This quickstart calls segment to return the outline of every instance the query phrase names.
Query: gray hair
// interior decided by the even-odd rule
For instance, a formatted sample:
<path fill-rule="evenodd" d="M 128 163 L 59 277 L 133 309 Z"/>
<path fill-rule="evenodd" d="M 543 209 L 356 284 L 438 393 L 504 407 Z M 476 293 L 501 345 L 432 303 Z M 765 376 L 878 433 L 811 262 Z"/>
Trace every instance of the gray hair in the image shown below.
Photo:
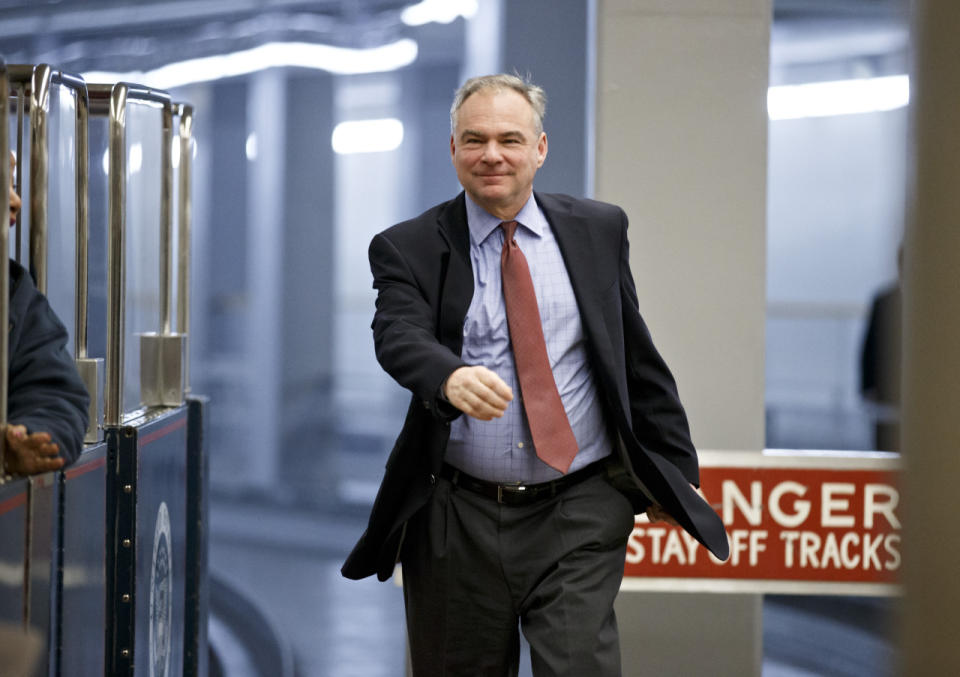
<path fill-rule="evenodd" d="M 467 99 L 474 94 L 481 91 L 496 91 L 511 90 L 515 91 L 524 97 L 533 109 L 536 131 L 538 135 L 543 131 L 543 121 L 546 111 L 546 94 L 542 88 L 534 84 L 530 80 L 516 75 L 502 74 L 496 74 L 470 78 L 456 91 L 450 110 L 450 117 L 451 133 L 455 133 L 459 110 Z"/>

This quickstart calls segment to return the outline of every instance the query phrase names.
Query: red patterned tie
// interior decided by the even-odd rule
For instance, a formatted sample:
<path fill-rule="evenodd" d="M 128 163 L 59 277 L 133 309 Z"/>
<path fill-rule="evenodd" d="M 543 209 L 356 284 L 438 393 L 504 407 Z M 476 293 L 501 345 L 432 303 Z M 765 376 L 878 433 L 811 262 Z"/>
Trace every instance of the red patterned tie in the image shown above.
<path fill-rule="evenodd" d="M 510 335 L 523 402 L 537 455 L 544 462 L 563 473 L 567 472 L 578 450 L 577 442 L 565 413 L 548 358 L 534 287 L 526 259 L 514 240 L 517 222 L 510 221 L 499 224 L 504 232 L 504 242 L 501 255 L 502 284 Z"/>

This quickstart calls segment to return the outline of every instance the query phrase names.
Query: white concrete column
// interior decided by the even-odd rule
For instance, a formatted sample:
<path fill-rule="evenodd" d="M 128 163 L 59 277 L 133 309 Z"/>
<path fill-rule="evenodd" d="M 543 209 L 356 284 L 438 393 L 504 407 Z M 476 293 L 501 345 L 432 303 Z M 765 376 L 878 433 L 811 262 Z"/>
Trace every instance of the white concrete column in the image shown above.
<path fill-rule="evenodd" d="M 766 108 L 771 10 L 769 0 L 597 0 L 596 198 L 622 205 L 630 218 L 631 261 L 643 313 L 657 345 L 674 373 L 698 448 L 758 450 L 764 446 L 765 198 L 767 121 Z M 625 675 L 666 674 L 759 675 L 762 657 L 761 596 L 623 593 L 618 602 Z"/>
<path fill-rule="evenodd" d="M 912 179 L 905 249 L 903 318 L 904 322 L 904 353 L 902 446 L 905 463 L 903 498 L 905 520 L 903 578 L 905 586 L 902 635 L 903 675 L 937 675 L 960 674 L 960 651 L 956 642 L 960 632 L 960 541 L 955 536 L 958 479 L 960 475 L 960 262 L 960 58 L 960 6 L 956 2 L 917 0 L 914 4 L 914 54 L 911 87 L 912 126 L 911 167 Z"/>
<path fill-rule="evenodd" d="M 242 451 L 247 456 L 243 462 L 248 471 L 244 480 L 264 491 L 276 486 L 279 458 L 277 426 L 281 418 L 282 337 L 281 332 L 283 271 L 284 205 L 282 200 L 284 181 L 286 75 L 279 69 L 271 69 L 252 75 L 248 97 L 248 116 L 251 133 L 255 135 L 256 161 L 251 162 L 246 193 L 248 209 L 247 254 L 249 311 L 246 315 L 247 341 L 244 357 L 247 363 L 248 413 L 255 423 L 249 427 L 249 439 Z"/>
<path fill-rule="evenodd" d="M 469 78 L 500 72 L 501 66 L 501 37 L 503 33 L 503 0 L 484 0 L 478 3 L 478 11 L 467 23 L 465 32 L 464 55 L 460 81 L 457 86 Z"/>
<path fill-rule="evenodd" d="M 631 220 L 631 260 L 643 314 L 662 353 L 674 371 L 698 447 L 716 449 L 759 449 L 763 448 L 765 262 L 766 118 L 770 12 L 769 0 L 599 0 L 596 126 L 596 196 L 623 206 Z"/>

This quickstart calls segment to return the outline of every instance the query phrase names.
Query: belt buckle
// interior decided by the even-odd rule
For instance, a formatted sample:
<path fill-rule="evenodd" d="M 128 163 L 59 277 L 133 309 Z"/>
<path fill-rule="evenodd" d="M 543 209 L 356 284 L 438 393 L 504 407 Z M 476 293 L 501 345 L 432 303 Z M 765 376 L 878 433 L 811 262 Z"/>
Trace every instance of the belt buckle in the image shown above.
<path fill-rule="evenodd" d="M 520 483 L 509 485 L 497 484 L 497 500 L 498 504 L 505 504 L 504 498 L 504 489 L 512 490 L 518 493 L 526 491 L 526 486 Z"/>

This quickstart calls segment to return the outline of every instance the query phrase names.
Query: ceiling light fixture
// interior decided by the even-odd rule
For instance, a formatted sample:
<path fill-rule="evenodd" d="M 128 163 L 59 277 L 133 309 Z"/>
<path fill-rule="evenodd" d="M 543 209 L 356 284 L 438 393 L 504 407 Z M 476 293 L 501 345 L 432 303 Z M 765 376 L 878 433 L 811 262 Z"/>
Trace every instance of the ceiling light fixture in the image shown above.
<path fill-rule="evenodd" d="M 376 119 L 347 121 L 337 124 L 332 134 L 331 143 L 334 151 L 338 154 L 348 154 L 392 151 L 399 147 L 403 140 L 404 128 L 400 120 L 392 118 L 386 119 Z"/>
<path fill-rule="evenodd" d="M 478 9 L 477 0 L 422 0 L 418 3 L 407 7 L 401 12 L 401 19 L 406 25 L 417 26 L 433 22 L 447 24 L 461 16 L 468 20 L 474 16 Z"/>
<path fill-rule="evenodd" d="M 835 116 L 895 110 L 907 106 L 909 102 L 909 75 L 897 75 L 863 79 L 809 83 L 796 85 L 773 86 L 768 89 L 767 104 L 769 120 L 777 120 Z"/>
<path fill-rule="evenodd" d="M 418 53 L 417 43 L 411 39 L 402 39 L 393 43 L 373 48 L 359 49 L 298 42 L 275 42 L 228 54 L 197 58 L 165 65 L 150 71 L 114 72 L 96 71 L 86 72 L 81 75 L 88 82 L 133 82 L 158 89 L 169 89 L 195 83 L 245 75 L 275 67 L 292 67 L 316 69 L 340 75 L 381 72 L 399 69 L 414 62 Z"/>

